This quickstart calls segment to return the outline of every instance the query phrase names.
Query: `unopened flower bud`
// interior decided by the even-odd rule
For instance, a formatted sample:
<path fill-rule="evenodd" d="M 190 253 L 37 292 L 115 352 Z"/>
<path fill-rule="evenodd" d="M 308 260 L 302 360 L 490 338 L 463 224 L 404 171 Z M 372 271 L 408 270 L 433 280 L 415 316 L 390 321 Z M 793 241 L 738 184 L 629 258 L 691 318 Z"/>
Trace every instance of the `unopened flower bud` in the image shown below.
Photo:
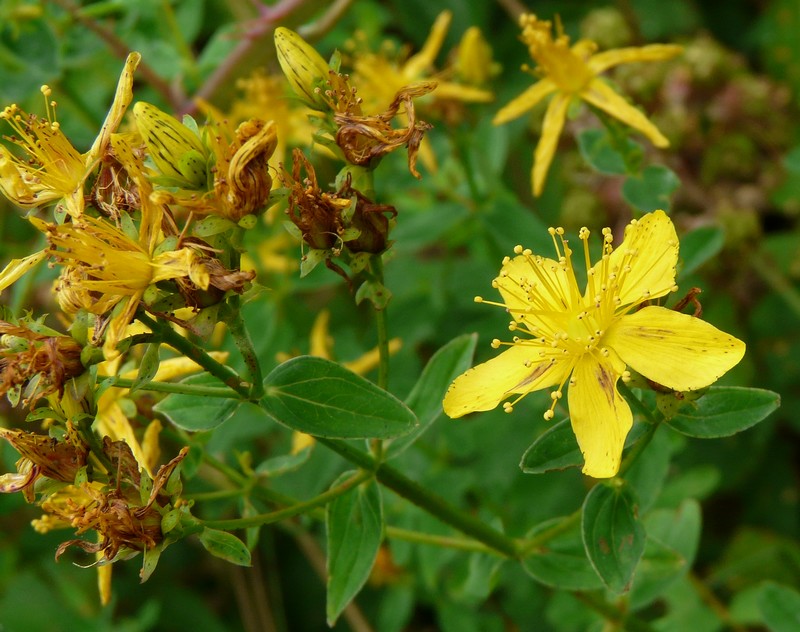
<path fill-rule="evenodd" d="M 320 90 L 324 85 L 329 75 L 329 66 L 316 50 L 306 42 L 299 34 L 285 27 L 277 27 L 274 36 L 278 60 L 285 76 L 298 96 L 302 98 L 309 107 L 321 111 L 328 109 L 328 105 Z"/>
<path fill-rule="evenodd" d="M 163 183 L 190 189 L 206 189 L 208 181 L 208 161 L 209 151 L 203 144 L 197 134 L 168 114 L 149 103 L 139 102 L 134 106 L 133 112 L 138 129 L 147 147 L 149 155 L 164 178 L 169 179 Z"/>

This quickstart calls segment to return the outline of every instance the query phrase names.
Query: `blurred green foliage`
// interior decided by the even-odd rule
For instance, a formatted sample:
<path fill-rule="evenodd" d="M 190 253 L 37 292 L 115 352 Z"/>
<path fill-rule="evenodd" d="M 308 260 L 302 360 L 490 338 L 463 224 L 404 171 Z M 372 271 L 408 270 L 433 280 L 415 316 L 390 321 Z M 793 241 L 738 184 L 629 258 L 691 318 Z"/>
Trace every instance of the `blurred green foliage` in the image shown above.
<path fill-rule="evenodd" d="M 748 342 L 746 359 L 720 383 L 776 390 L 782 407 L 763 423 L 741 434 L 714 440 L 693 439 L 662 426 L 630 478 L 648 515 L 643 567 L 633 586 L 629 605 L 660 630 L 794 630 L 800 596 L 800 226 L 800 117 L 800 5 L 794 0 L 704 2 L 644 0 L 541 1 L 532 7 L 542 18 L 560 14 L 566 32 L 617 46 L 655 41 L 684 43 L 687 54 L 669 64 L 624 68 L 613 74 L 674 143 L 640 180 L 625 180 L 624 158 L 588 132 L 564 135 L 542 198 L 530 197 L 530 158 L 542 116 L 536 113 L 499 128 L 489 124 L 496 109 L 529 84 L 519 65 L 528 60 L 508 2 L 358 0 L 326 27 L 313 32 L 317 49 L 328 55 L 360 29 L 374 45 L 386 38 L 420 48 L 438 12 L 449 7 L 455 16 L 442 50 L 450 51 L 468 26 L 479 25 L 503 70 L 491 83 L 496 102 L 470 106 L 428 133 L 439 167 L 413 180 L 401 156 L 389 155 L 376 173 L 376 190 L 400 212 L 385 273 L 392 298 L 388 312 L 390 334 L 404 344 L 391 361 L 389 391 L 405 399 L 433 352 L 463 333 L 478 332 L 476 363 L 492 356 L 488 343 L 504 326 L 503 316 L 472 301 L 475 295 L 487 296 L 502 259 L 518 242 L 537 252 L 550 253 L 549 225 L 621 228 L 636 209 L 667 208 L 683 237 L 680 288 L 700 287 L 705 319 Z M 54 87 L 61 126 L 81 151 L 89 146 L 103 118 L 126 52 L 139 50 L 149 71 L 138 71 L 134 99 L 153 102 L 168 111 L 196 113 L 197 95 L 225 111 L 243 94 L 235 82 L 257 68 L 278 70 L 270 27 L 311 25 L 331 7 L 322 1 L 272 3 L 169 0 L 35 3 L 9 0 L 0 4 L 0 104 L 16 102 L 29 111 L 42 111 L 41 83 Z M 27 523 L 39 513 L 12 494 L 0 496 L 0 626 L 7 632 L 225 630 L 316 630 L 325 628 L 324 527 L 308 515 L 260 530 L 251 568 L 240 568 L 204 554 L 198 540 L 183 540 L 166 551 L 149 582 L 139 585 L 137 562 L 114 564 L 114 602 L 103 609 L 96 598 L 95 573 L 52 558 L 63 534 L 37 535 Z M 365 588 L 334 630 L 563 631 L 604 629 L 596 575 L 576 573 L 574 594 L 548 588 L 548 567 L 523 567 L 480 552 L 468 553 L 390 538 Z M 529 396 L 511 416 L 496 410 L 456 421 L 441 418 L 393 462 L 404 474 L 520 538 L 530 525 L 579 510 L 588 486 L 578 470 L 525 475 L 518 466 L 527 447 L 549 427 L 540 418 L 550 399 L 543 393 Z M 328 309 L 336 360 L 355 359 L 376 345 L 371 307 L 354 305 L 343 280 L 320 267 L 305 277 L 273 271 L 252 255 L 268 297 L 243 307 L 266 373 L 278 365 L 277 355 L 309 352 L 309 332 L 320 309 Z M 287 454 L 291 432 L 244 404 L 211 433 L 198 432 L 188 439 L 229 465 L 271 469 L 270 457 Z M 269 486 L 294 498 L 305 498 L 324 491 L 348 467 L 341 458 L 317 445 Z M 22 256 L 41 246 L 17 210 L 0 201 L 0 261 Z M 453 533 L 426 513 L 388 492 L 381 507 L 388 525 L 445 536 Z M 54 311 L 48 289 L 54 272 L 44 269 L 2 297 L 14 310 Z M 257 497 L 244 502 L 223 498 L 207 505 L 208 519 L 269 510 Z M 581 545 L 578 527 L 551 543 L 559 571 Z M 246 235 L 252 253 L 283 229 L 263 224 Z M 258 9 L 275 18 L 265 32 L 251 29 Z M 3 425 L 20 424 L 22 419 L 2 402 Z M 17 453 L 2 445 L 4 471 L 12 471 Z M 194 494 L 213 489 L 198 476 L 189 488 Z M 585 111 L 569 124 L 579 132 L 591 119 Z M 187 436 L 171 429 L 166 442 L 180 446 Z M 235 51 L 248 38 L 254 41 L 241 59 Z M 680 569 L 674 550 L 694 564 Z M 643 165 L 652 165 L 655 151 L 647 147 Z M 299 261 L 300 247 L 295 245 L 285 254 Z"/>

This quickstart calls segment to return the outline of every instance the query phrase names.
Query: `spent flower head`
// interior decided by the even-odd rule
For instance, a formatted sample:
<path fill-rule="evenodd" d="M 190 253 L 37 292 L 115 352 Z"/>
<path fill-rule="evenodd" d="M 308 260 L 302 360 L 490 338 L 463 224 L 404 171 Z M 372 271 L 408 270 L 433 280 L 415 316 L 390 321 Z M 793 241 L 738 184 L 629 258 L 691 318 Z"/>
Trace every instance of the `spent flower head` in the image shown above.
<path fill-rule="evenodd" d="M 23 404 L 33 405 L 38 399 L 53 395 L 63 396 L 67 381 L 84 373 L 85 369 L 81 361 L 82 346 L 71 337 L 59 334 L 38 323 L 11 323 L 0 320 L 0 396 L 7 395 L 12 404 L 16 404 L 21 396 Z"/>
<path fill-rule="evenodd" d="M 276 125 L 271 121 L 250 119 L 241 123 L 233 132 L 230 139 L 224 124 L 213 123 L 195 131 L 185 124 L 194 122 L 188 119 L 184 124 L 149 103 L 139 102 L 134 106 L 134 116 L 140 133 L 157 172 L 151 178 L 155 186 L 162 186 L 154 193 L 157 203 L 179 205 L 199 215 L 215 214 L 237 222 L 247 215 L 255 214 L 265 209 L 272 185 L 268 164 L 277 146 Z"/>
<path fill-rule="evenodd" d="M 297 34 L 285 28 L 276 29 L 275 41 L 279 59 L 288 79 L 299 96 L 306 97 L 307 105 L 325 113 L 326 117 L 320 122 L 321 129 L 316 138 L 324 145 L 334 149 L 338 147 L 347 163 L 373 169 L 384 155 L 404 146 L 408 149 L 409 169 L 416 178 L 421 177 L 415 168 L 417 154 L 424 135 L 432 126 L 416 117 L 413 99 L 427 94 L 436 88 L 436 81 L 419 82 L 401 85 L 392 93 L 388 107 L 384 103 L 374 109 L 366 108 L 351 77 L 328 68 L 318 53 Z M 314 97 L 313 102 L 308 99 L 312 93 Z"/>
<path fill-rule="evenodd" d="M 541 136 L 535 151 L 532 178 L 533 193 L 537 196 L 541 194 L 550 164 L 571 103 L 575 99 L 580 99 L 628 125 L 643 134 L 657 147 L 667 147 L 669 142 L 641 111 L 630 104 L 599 76 L 608 69 L 623 63 L 667 60 L 682 52 L 681 46 L 657 44 L 640 47 L 630 47 L 596 53 L 596 43 L 589 40 L 581 40 L 570 46 L 570 39 L 563 32 L 559 21 L 554 35 L 551 21 L 539 20 L 535 15 L 524 14 L 520 17 L 521 37 L 537 67 L 532 73 L 539 80 L 502 108 L 496 115 L 493 122 L 498 125 L 517 118 L 546 98 L 552 96 L 546 111 Z"/>
<path fill-rule="evenodd" d="M 630 223 L 620 246 L 613 249 L 611 229 L 603 229 L 603 251 L 600 260 L 592 264 L 589 252 L 589 231 L 584 227 L 580 233 L 588 280 L 584 292 L 578 288 L 570 247 L 562 229 L 550 229 L 558 258 L 549 259 L 517 246 L 515 258 L 506 258 L 493 286 L 501 293 L 503 303 L 475 300 L 505 308 L 513 316 L 508 329 L 515 333 L 511 342 L 492 341 L 493 348 L 508 347 L 501 355 L 466 372 L 452 383 L 443 401 L 444 411 L 453 419 L 471 412 L 493 409 L 504 399 L 503 408 L 510 413 L 514 405 L 532 391 L 554 387 L 545 419 L 550 420 L 568 382 L 568 405 L 572 426 L 585 459 L 584 473 L 597 478 L 610 477 L 617 473 L 626 436 L 632 425 L 632 412 L 617 390 L 617 380 L 629 377 L 628 366 L 654 382 L 676 391 L 690 391 L 707 387 L 741 360 L 746 344 L 697 318 L 649 303 L 676 290 L 675 275 L 679 245 L 674 226 L 665 212 L 658 210 Z"/>

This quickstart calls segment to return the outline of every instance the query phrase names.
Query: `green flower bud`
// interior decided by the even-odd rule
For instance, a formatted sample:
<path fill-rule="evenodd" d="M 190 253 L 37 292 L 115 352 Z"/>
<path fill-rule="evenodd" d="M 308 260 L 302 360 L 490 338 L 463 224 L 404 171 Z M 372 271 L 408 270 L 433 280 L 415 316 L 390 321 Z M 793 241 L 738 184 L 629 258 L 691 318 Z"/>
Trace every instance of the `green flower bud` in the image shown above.
<path fill-rule="evenodd" d="M 323 111 L 330 108 L 322 92 L 322 88 L 327 80 L 330 72 L 329 66 L 316 50 L 301 38 L 299 34 L 285 27 L 277 27 L 274 36 L 278 60 L 285 75 L 296 94 L 303 99 L 308 106 L 316 110 Z"/>

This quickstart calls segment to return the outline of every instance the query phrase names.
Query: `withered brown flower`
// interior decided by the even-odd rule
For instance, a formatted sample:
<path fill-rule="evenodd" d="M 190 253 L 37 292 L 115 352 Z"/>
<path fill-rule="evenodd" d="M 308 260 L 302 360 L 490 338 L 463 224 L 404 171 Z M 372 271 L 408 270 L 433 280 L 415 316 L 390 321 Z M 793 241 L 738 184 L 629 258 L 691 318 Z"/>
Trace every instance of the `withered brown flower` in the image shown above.
<path fill-rule="evenodd" d="M 26 386 L 30 386 L 30 392 L 26 392 L 23 403 L 28 404 L 54 393 L 63 396 L 65 384 L 69 379 L 81 375 L 85 369 L 81 362 L 81 346 L 72 337 L 61 335 L 49 335 L 37 332 L 23 325 L 0 321 L 0 392 L 0 396 L 19 389 L 21 393 Z"/>
<path fill-rule="evenodd" d="M 80 468 L 86 465 L 89 449 L 77 433 L 71 423 L 67 421 L 67 433 L 65 438 L 61 440 L 30 432 L 4 428 L 0 428 L 0 436 L 8 441 L 21 455 L 16 464 L 17 472 L 0 475 L 0 492 L 7 493 L 22 492 L 27 502 L 34 502 L 34 485 L 39 478 L 43 476 L 56 481 L 72 483 Z"/>

